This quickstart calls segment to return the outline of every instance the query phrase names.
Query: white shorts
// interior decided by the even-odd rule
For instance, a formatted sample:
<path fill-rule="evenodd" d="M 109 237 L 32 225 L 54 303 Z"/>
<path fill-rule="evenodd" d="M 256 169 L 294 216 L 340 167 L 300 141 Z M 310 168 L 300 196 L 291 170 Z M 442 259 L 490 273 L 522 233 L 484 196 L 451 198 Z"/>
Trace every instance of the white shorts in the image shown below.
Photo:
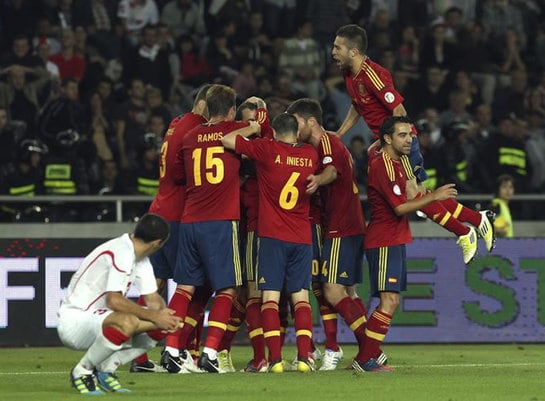
<path fill-rule="evenodd" d="M 102 324 L 106 317 L 114 311 L 107 309 L 96 309 L 85 311 L 78 309 L 74 309 L 61 306 L 58 315 L 59 317 L 57 330 L 59 337 L 65 346 L 77 350 L 87 350 L 94 342 L 98 333 L 102 330 Z"/>

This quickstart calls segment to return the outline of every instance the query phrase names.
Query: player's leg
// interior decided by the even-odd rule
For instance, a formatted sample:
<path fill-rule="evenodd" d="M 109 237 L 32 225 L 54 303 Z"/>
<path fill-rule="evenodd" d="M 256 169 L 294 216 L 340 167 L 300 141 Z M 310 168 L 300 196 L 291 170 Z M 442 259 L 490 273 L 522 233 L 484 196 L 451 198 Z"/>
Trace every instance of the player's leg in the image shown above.
<path fill-rule="evenodd" d="M 309 285 L 311 281 L 312 251 L 311 245 L 299 244 L 289 244 L 291 257 L 288 260 L 286 271 L 286 290 L 290 295 L 293 311 L 297 350 L 297 371 L 304 373 L 310 372 L 315 370 L 315 362 L 312 353 L 312 330 L 313 326 L 312 319 L 312 312 L 309 300 Z"/>
<path fill-rule="evenodd" d="M 238 221 L 211 221 L 197 223 L 199 232 L 200 244 L 204 269 L 208 280 L 215 291 L 216 295 L 213 301 L 208 319 L 208 330 L 203 349 L 198 362 L 198 366 L 210 373 L 220 373 L 217 355 L 219 345 L 225 333 L 230 316 L 233 300 L 237 293 L 237 288 L 242 285 L 242 269 L 240 259 L 238 233 Z M 225 248 L 218 249 L 218 244 L 226 244 Z"/>

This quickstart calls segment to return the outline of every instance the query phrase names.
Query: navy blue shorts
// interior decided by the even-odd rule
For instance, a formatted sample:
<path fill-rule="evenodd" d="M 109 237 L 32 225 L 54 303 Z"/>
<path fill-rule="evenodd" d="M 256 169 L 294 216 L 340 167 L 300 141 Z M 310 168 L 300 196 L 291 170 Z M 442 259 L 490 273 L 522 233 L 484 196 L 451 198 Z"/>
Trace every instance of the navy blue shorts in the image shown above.
<path fill-rule="evenodd" d="M 311 228 L 312 230 L 312 239 L 313 243 L 312 246 L 313 250 L 312 269 L 312 282 L 321 282 L 321 274 L 320 269 L 321 263 L 321 259 L 323 243 L 321 225 L 313 224 Z"/>
<path fill-rule="evenodd" d="M 420 151 L 419 142 L 417 136 L 414 136 L 412 142 L 411 146 L 411 150 L 409 156 L 402 156 L 401 161 L 403 166 L 406 173 L 407 179 L 412 179 L 416 177 L 417 182 L 423 182 L 428 178 L 428 174 L 425 170 L 423 156 Z"/>
<path fill-rule="evenodd" d="M 163 246 L 157 251 L 152 254 L 149 259 L 153 267 L 155 277 L 158 279 L 162 279 L 166 280 L 174 277 L 174 273 L 176 266 L 178 249 L 181 245 L 179 241 L 179 222 L 169 222 L 170 229 L 170 233 L 169 237 Z"/>
<path fill-rule="evenodd" d="M 208 280 L 211 286 L 215 291 L 223 289 L 242 285 L 242 272 L 239 252 L 238 229 L 238 221 L 205 221 L 207 222 L 185 223 L 180 223 L 180 240 L 183 245 L 178 252 L 178 261 L 174 276 L 175 282 L 179 284 L 199 286 L 204 284 Z"/>
<path fill-rule="evenodd" d="M 327 238 L 324 240 L 321 269 L 322 281 L 326 283 L 341 284 L 345 286 L 350 286 L 362 282 L 363 264 L 363 235 L 355 235 L 355 236 Z"/>
<path fill-rule="evenodd" d="M 288 242 L 270 238 L 260 237 L 259 244 L 257 272 L 259 290 L 267 290 L 282 291 L 284 288 L 289 294 L 297 292 L 303 289 L 309 289 L 311 281 L 312 251 L 312 245 L 308 244 L 301 244 Z"/>
<path fill-rule="evenodd" d="M 394 292 L 398 293 L 402 291 L 406 290 L 407 271 L 406 266 L 406 249 L 405 245 L 399 245 L 395 246 L 366 249 L 366 256 L 369 263 L 370 295 L 378 298 L 380 292 Z"/>

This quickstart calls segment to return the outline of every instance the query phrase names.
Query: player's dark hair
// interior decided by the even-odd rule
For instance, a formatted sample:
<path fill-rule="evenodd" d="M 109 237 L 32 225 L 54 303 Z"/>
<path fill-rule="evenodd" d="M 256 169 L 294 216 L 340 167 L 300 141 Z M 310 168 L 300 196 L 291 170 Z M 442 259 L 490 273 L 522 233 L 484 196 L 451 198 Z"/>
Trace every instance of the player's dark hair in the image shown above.
<path fill-rule="evenodd" d="M 235 117 L 235 120 L 241 121 L 243 116 L 242 115 L 243 111 L 246 110 L 250 110 L 254 111 L 258 108 L 256 103 L 245 101 L 238 106 Z"/>
<path fill-rule="evenodd" d="M 169 236 L 169 225 L 160 215 L 149 213 L 145 213 L 139 220 L 135 227 L 134 232 L 134 237 L 139 239 L 147 243 L 157 240 L 165 241 Z"/>
<path fill-rule="evenodd" d="M 275 117 L 272 122 L 271 126 L 275 130 L 277 135 L 281 137 L 292 135 L 297 135 L 298 129 L 298 123 L 296 118 L 292 114 L 282 113 Z"/>
<path fill-rule="evenodd" d="M 313 117 L 317 120 L 318 124 L 322 125 L 322 108 L 320 104 L 317 100 L 309 98 L 301 98 L 291 103 L 287 108 L 286 113 L 294 115 L 297 114 L 307 120 L 312 117 Z"/>
<path fill-rule="evenodd" d="M 214 84 L 208 91 L 206 95 L 206 101 L 210 117 L 215 116 L 226 116 L 231 108 L 236 108 L 236 94 L 235 90 L 228 86 L 219 84 Z"/>
<path fill-rule="evenodd" d="M 381 125 L 379 129 L 379 135 L 381 146 L 385 144 L 384 136 L 387 135 L 393 136 L 393 134 L 395 131 L 395 125 L 399 123 L 406 123 L 411 124 L 412 122 L 410 118 L 406 116 L 390 116 L 385 119 Z"/>
<path fill-rule="evenodd" d="M 354 48 L 358 49 L 361 54 L 365 54 L 367 50 L 368 44 L 367 34 L 365 30 L 361 27 L 355 24 L 349 24 L 341 27 L 337 30 L 336 35 L 343 38 L 347 40 L 350 48 Z"/>

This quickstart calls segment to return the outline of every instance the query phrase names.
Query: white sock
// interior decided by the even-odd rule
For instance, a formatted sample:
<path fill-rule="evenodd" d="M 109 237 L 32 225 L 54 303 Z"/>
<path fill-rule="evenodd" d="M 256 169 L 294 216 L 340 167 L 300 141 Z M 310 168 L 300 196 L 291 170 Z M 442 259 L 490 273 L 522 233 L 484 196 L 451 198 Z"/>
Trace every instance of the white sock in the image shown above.
<path fill-rule="evenodd" d="M 102 372 L 114 373 L 118 367 L 127 363 L 146 352 L 156 345 L 157 341 L 149 337 L 145 332 L 132 338 L 132 344 L 129 348 L 125 348 L 117 351 L 99 365 L 97 367 L 98 370 Z"/>
<path fill-rule="evenodd" d="M 103 334 L 101 330 L 97 336 L 94 343 L 91 346 L 80 361 L 78 365 L 80 365 L 83 370 L 91 371 L 92 372 L 94 368 L 100 365 L 104 361 L 117 351 L 121 349 L 124 345 L 118 345 L 114 344 L 106 338 L 105 338 Z"/>
<path fill-rule="evenodd" d="M 165 351 L 169 353 L 170 355 L 174 357 L 178 357 L 180 356 L 179 349 L 174 347 L 166 346 L 165 349 Z"/>
<path fill-rule="evenodd" d="M 203 349 L 203 353 L 206 353 L 211 361 L 217 359 L 217 350 L 211 348 L 205 347 Z"/>

